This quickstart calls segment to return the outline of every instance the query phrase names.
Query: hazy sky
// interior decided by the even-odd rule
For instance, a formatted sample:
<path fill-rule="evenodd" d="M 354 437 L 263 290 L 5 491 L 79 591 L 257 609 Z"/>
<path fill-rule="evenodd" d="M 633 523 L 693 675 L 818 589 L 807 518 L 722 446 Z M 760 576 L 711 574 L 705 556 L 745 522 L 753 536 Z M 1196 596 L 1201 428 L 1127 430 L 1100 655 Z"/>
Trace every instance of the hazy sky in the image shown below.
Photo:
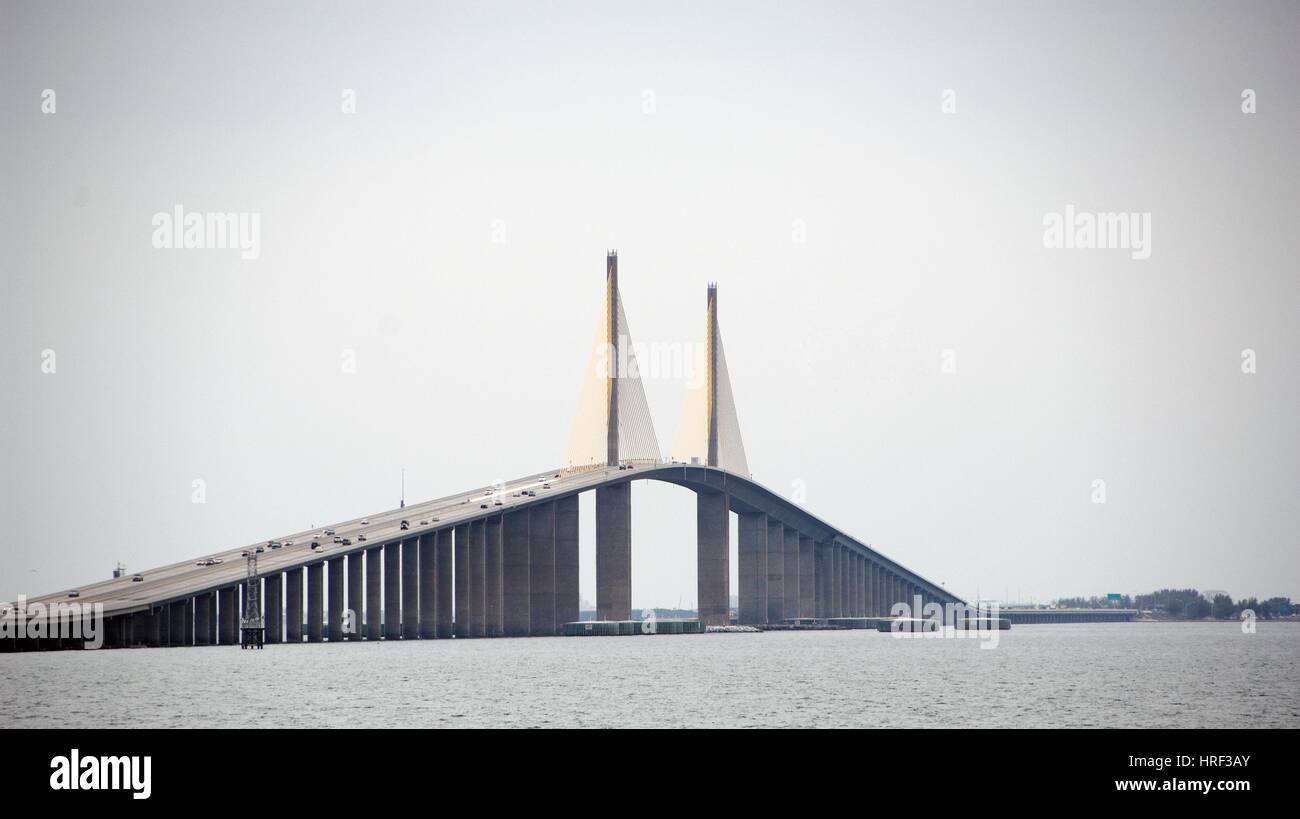
<path fill-rule="evenodd" d="M 704 331 L 705 282 L 718 281 L 720 320 L 750 467 L 757 481 L 788 495 L 802 485 L 811 511 L 968 599 L 1138 592 L 1167 585 L 1300 597 L 1300 369 L 1297 365 L 1300 9 L 1294 2 L 756 4 L 3 3 L 0 18 L 0 162 L 3 166 L 0 442 L 0 597 L 49 592 L 107 576 L 117 560 L 136 570 L 396 506 L 402 466 L 414 501 L 560 465 L 603 293 L 605 249 L 617 247 L 627 319 L 640 342 L 693 344 Z M 694 605 L 694 497 L 679 487 L 639 482 L 634 488 L 633 604 Z M 179 205 L 187 211 L 260 214 L 260 255 L 247 261 L 234 249 L 155 249 L 152 218 Z M 1150 214 L 1150 258 L 1137 261 L 1128 249 L 1047 249 L 1043 219 L 1072 205 L 1080 212 Z M 661 446 L 671 443 L 685 387 L 679 378 L 646 383 Z M 592 505 L 584 503 L 582 592 L 594 601 Z M 193 480 L 206 481 L 207 503 L 191 503 Z M 1255 91 L 1256 114 L 1242 113 L 1244 88 Z M 1255 350 L 1256 373 L 1241 372 L 1245 348 Z M 344 350 L 355 351 L 356 373 L 343 373 Z"/>

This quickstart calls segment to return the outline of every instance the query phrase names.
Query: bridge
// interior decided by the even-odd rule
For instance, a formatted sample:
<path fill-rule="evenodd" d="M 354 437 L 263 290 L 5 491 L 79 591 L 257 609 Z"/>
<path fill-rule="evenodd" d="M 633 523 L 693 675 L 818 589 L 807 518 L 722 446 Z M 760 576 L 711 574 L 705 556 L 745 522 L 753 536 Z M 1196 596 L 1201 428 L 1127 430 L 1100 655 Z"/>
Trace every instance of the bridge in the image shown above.
<path fill-rule="evenodd" d="M 81 647 L 84 641 L 55 637 L 52 627 L 74 607 L 102 606 L 106 647 L 237 644 L 241 617 L 263 617 L 267 643 L 559 635 L 565 623 L 579 620 L 579 494 L 595 491 L 597 619 L 631 620 L 632 482 L 653 479 L 683 486 L 696 494 L 698 612 L 706 626 L 730 623 L 730 514 L 738 515 L 739 624 L 778 625 L 794 619 L 887 616 L 894 603 L 964 603 L 960 598 L 750 478 L 719 328 L 717 287 L 708 285 L 704 342 L 706 377 L 687 391 L 682 423 L 668 459 L 660 453 L 619 291 L 617 253 L 607 254 L 605 302 L 562 467 L 502 483 L 263 541 L 6 605 L 0 613 L 4 651 Z M 244 553 L 261 548 L 257 589 L 249 588 Z"/>

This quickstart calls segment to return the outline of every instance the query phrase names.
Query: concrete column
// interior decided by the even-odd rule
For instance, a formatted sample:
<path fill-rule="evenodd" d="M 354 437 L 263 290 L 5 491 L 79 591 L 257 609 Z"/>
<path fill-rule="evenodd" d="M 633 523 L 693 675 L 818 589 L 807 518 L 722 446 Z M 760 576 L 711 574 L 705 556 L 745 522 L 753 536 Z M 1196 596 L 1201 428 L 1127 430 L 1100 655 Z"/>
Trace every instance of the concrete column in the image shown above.
<path fill-rule="evenodd" d="M 556 526 L 556 503 L 548 503 L 531 507 L 528 516 L 529 634 L 540 636 L 551 636 L 561 633 L 562 629 L 557 620 Z"/>
<path fill-rule="evenodd" d="M 382 635 L 382 610 L 383 546 L 377 546 L 366 550 L 365 555 L 366 589 L 366 597 L 364 618 L 365 624 L 365 635 L 367 640 L 379 640 Z"/>
<path fill-rule="evenodd" d="M 520 510 L 505 514 L 502 525 L 502 576 L 503 634 L 509 637 L 527 636 L 530 632 L 531 595 L 530 580 L 530 510 Z"/>
<path fill-rule="evenodd" d="M 805 618 L 816 618 L 816 571 L 813 539 L 805 535 L 798 535 L 800 592 L 798 616 Z"/>
<path fill-rule="evenodd" d="M 630 481 L 612 485 L 597 487 L 596 492 L 596 549 L 597 615 L 598 620 L 631 620 L 631 506 Z"/>
<path fill-rule="evenodd" d="M 361 640 L 364 633 L 365 592 L 364 551 L 356 551 L 346 556 L 347 568 L 347 592 L 346 607 L 349 614 L 348 630 L 344 634 L 346 640 Z"/>
<path fill-rule="evenodd" d="M 284 613 L 283 598 L 283 573 L 278 572 L 266 575 L 264 588 L 265 632 L 264 643 L 279 643 L 283 641 L 283 617 Z"/>
<path fill-rule="evenodd" d="M 285 571 L 286 585 L 285 642 L 296 644 L 302 642 L 303 632 L 303 592 L 304 578 L 302 569 L 296 568 Z"/>
<path fill-rule="evenodd" d="M 346 556 L 339 556 L 328 560 L 327 629 L 327 635 L 330 642 L 341 642 L 344 638 L 344 623 L 346 608 L 344 596 Z"/>
<path fill-rule="evenodd" d="M 739 596 L 739 623 L 747 625 L 765 624 L 767 620 L 767 516 L 762 513 L 740 513 L 738 528 Z"/>
<path fill-rule="evenodd" d="M 419 554 L 418 558 L 419 580 L 417 593 L 419 602 L 418 623 L 418 631 L 420 639 L 432 639 L 437 637 L 437 618 L 436 593 L 438 582 L 436 552 L 437 535 L 433 532 L 425 532 L 419 536 Z"/>
<path fill-rule="evenodd" d="M 503 526 L 502 515 L 488 519 L 484 526 L 485 570 L 485 593 L 486 597 L 485 618 L 485 637 L 501 637 L 504 632 L 503 614 L 504 610 L 502 595 L 503 589 Z"/>
<path fill-rule="evenodd" d="M 865 569 L 866 565 L 864 557 L 859 553 L 855 553 L 855 582 L 856 616 L 865 616 Z"/>
<path fill-rule="evenodd" d="M 872 560 L 868 561 L 868 614 L 871 616 L 880 616 L 882 605 L 882 598 L 879 587 L 880 566 Z"/>
<path fill-rule="evenodd" d="M 838 546 L 832 541 L 824 545 L 828 569 L 828 600 L 827 617 L 838 617 L 840 610 L 839 587 L 840 589 L 839 574 Z"/>
<path fill-rule="evenodd" d="M 561 631 L 564 623 L 578 621 L 580 616 L 579 579 L 579 499 L 576 493 L 555 500 L 555 582 L 557 633 Z"/>
<path fill-rule="evenodd" d="M 222 645 L 232 645 L 238 643 L 238 632 L 237 591 L 234 585 L 218 590 L 218 619 L 219 623 L 218 636 L 218 643 Z"/>
<path fill-rule="evenodd" d="M 697 491 L 697 604 L 699 617 L 705 625 L 729 625 L 729 608 L 729 498 L 724 492 Z"/>
<path fill-rule="evenodd" d="M 485 557 L 485 530 L 484 520 L 471 521 L 469 538 L 470 592 L 471 606 L 469 624 L 469 637 L 485 637 L 486 615 L 486 595 L 485 586 L 486 580 Z"/>
<path fill-rule="evenodd" d="M 383 549 L 383 638 L 389 640 L 396 640 L 401 638 L 401 601 L 402 588 L 401 565 L 401 542 L 386 543 Z"/>
<path fill-rule="evenodd" d="M 184 604 L 179 601 L 168 604 L 166 612 L 168 626 L 167 641 L 168 646 L 180 646 L 185 644 L 183 635 L 184 625 Z"/>
<path fill-rule="evenodd" d="M 321 642 L 323 637 L 324 583 L 324 562 L 319 562 L 307 566 L 307 642 Z"/>
<path fill-rule="evenodd" d="M 454 633 L 456 637 L 465 638 L 472 636 L 470 626 L 472 606 L 471 591 L 472 587 L 470 565 L 470 525 L 466 523 L 454 527 Z"/>
<path fill-rule="evenodd" d="M 450 638 L 453 634 L 454 612 L 453 577 L 454 534 L 451 527 L 437 531 L 435 547 L 435 560 L 437 565 L 436 622 L 436 636 L 440 638 Z"/>
<path fill-rule="evenodd" d="M 132 614 L 131 637 L 130 645 L 143 645 L 147 644 L 150 624 L 148 612 L 138 611 Z M 215 610 L 214 612 L 214 625 L 215 623 Z"/>
<path fill-rule="evenodd" d="M 853 552 L 849 551 L 849 547 L 840 545 L 840 617 L 853 617 Z"/>
<path fill-rule="evenodd" d="M 788 526 L 784 526 L 784 542 L 783 546 L 784 560 L 784 618 L 797 618 L 801 609 L 800 601 L 801 581 L 799 536 L 797 530 Z"/>
<path fill-rule="evenodd" d="M 150 611 L 147 629 L 147 640 L 149 645 L 153 647 L 161 647 L 167 645 L 167 633 L 169 625 L 165 606 Z"/>
<path fill-rule="evenodd" d="M 827 574 L 824 556 L 825 550 L 822 544 L 814 544 L 815 568 L 815 616 L 819 618 L 825 618 L 827 609 L 826 602 Z"/>
<path fill-rule="evenodd" d="M 195 602 L 194 598 L 188 598 L 183 605 L 183 612 L 184 620 L 183 624 L 184 644 L 188 646 L 193 646 L 195 642 L 194 614 Z"/>
<path fill-rule="evenodd" d="M 785 600 L 784 584 L 785 572 L 784 543 L 784 527 L 782 523 L 769 518 L 767 525 L 767 623 L 778 624 L 783 621 Z"/>
<path fill-rule="evenodd" d="M 195 644 L 200 645 L 211 645 L 210 635 L 212 623 L 213 607 L 213 594 L 205 593 L 195 597 Z"/>
<path fill-rule="evenodd" d="M 420 541 L 417 536 L 402 541 L 401 589 L 402 588 L 401 633 L 402 639 L 418 639 L 420 627 L 419 573 Z"/>

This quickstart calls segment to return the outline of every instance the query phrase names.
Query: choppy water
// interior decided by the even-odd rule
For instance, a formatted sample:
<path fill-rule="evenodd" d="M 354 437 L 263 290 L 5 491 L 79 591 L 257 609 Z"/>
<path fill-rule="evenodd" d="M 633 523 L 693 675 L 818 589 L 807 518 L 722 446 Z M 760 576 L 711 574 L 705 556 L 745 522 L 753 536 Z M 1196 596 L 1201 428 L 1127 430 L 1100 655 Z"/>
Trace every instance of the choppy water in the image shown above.
<path fill-rule="evenodd" d="M 1256 634 L 1244 635 L 1236 623 L 1036 625 L 1000 632 L 997 648 L 980 650 L 978 640 L 902 639 L 867 631 L 574 638 L 419 641 L 400 643 L 274 646 L 260 652 L 225 647 L 0 654 L 0 727 L 215 726 L 417 727 L 462 726 L 853 726 L 1300 727 L 1300 623 L 1260 623 Z"/>

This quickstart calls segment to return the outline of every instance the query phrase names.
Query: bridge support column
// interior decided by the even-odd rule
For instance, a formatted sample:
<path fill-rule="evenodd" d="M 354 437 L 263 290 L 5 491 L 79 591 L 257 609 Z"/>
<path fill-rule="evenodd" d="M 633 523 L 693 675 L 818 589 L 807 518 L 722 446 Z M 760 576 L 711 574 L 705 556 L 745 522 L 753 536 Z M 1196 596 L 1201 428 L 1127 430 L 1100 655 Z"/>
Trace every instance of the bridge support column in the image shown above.
<path fill-rule="evenodd" d="M 366 640 L 379 640 L 382 635 L 382 612 L 383 546 L 377 546 L 366 550 L 365 557 L 366 588 L 364 617 L 365 629 Z"/>
<path fill-rule="evenodd" d="M 798 539 L 799 561 L 800 595 L 798 616 L 804 618 L 816 618 L 816 572 L 814 550 L 814 543 L 811 537 L 799 534 Z"/>
<path fill-rule="evenodd" d="M 825 561 L 825 550 L 823 544 L 814 543 L 815 565 L 815 616 L 819 618 L 827 617 L 826 593 L 827 585 L 827 575 Z"/>
<path fill-rule="evenodd" d="M 166 607 L 151 609 L 146 633 L 148 644 L 152 647 L 162 647 L 167 645 L 168 628 L 169 624 Z"/>
<path fill-rule="evenodd" d="M 394 542 L 383 545 L 383 638 L 389 640 L 396 640 L 401 638 L 401 542 Z"/>
<path fill-rule="evenodd" d="M 470 561 L 470 524 L 457 525 L 454 529 L 454 633 L 457 638 L 467 638 L 471 636 L 470 622 L 473 605 L 471 594 L 472 587 Z"/>
<path fill-rule="evenodd" d="M 346 585 L 347 589 L 345 614 L 348 618 L 344 630 L 344 640 L 359 640 L 363 638 L 364 626 L 363 618 L 365 607 L 365 589 L 364 550 L 359 550 L 346 555 L 347 573 Z"/>
<path fill-rule="evenodd" d="M 346 614 L 346 608 L 344 596 L 346 556 L 339 556 L 328 561 L 328 585 L 327 604 L 328 616 L 327 620 L 328 638 L 330 642 L 341 642 L 344 638 L 344 626 Z"/>
<path fill-rule="evenodd" d="M 631 482 L 624 482 L 596 488 L 596 566 L 597 588 L 597 620 L 631 620 Z"/>
<path fill-rule="evenodd" d="M 828 598 L 827 617 L 840 617 L 839 580 L 839 546 L 832 541 L 824 545 L 828 571 Z"/>
<path fill-rule="evenodd" d="M 283 573 L 277 572 L 265 576 L 264 593 L 265 643 L 279 643 L 283 641 L 283 620 L 284 610 L 282 593 L 283 593 Z"/>
<path fill-rule="evenodd" d="M 322 641 L 323 636 L 324 584 L 324 572 L 325 566 L 323 562 L 311 564 L 307 568 L 307 641 L 315 643 Z"/>
<path fill-rule="evenodd" d="M 855 554 L 855 587 L 857 616 L 861 617 L 866 615 L 866 562 L 865 557 L 861 554 Z"/>
<path fill-rule="evenodd" d="M 502 524 L 502 577 L 503 631 L 505 637 L 526 637 L 530 632 L 531 596 L 530 538 L 529 509 L 505 513 Z"/>
<path fill-rule="evenodd" d="M 418 597 L 419 602 L 418 631 L 420 639 L 432 639 L 437 637 L 437 622 L 436 591 L 438 583 L 436 552 L 437 535 L 433 532 L 424 532 L 419 537 L 418 572 L 419 570 Z"/>
<path fill-rule="evenodd" d="M 580 617 L 579 576 L 579 535 L 580 519 L 578 494 L 571 494 L 555 500 L 555 581 L 557 633 L 562 633 L 563 623 L 578 621 Z"/>
<path fill-rule="evenodd" d="M 435 559 L 437 567 L 437 589 L 435 601 L 437 615 L 436 622 L 436 636 L 440 638 L 450 638 L 453 633 L 454 613 L 453 578 L 454 533 L 451 527 L 437 531 L 435 546 Z"/>
<path fill-rule="evenodd" d="M 293 644 L 301 643 L 303 636 L 303 600 L 304 574 L 302 568 L 296 568 L 285 571 L 286 586 L 285 593 L 286 606 L 285 615 L 285 642 Z"/>
<path fill-rule="evenodd" d="M 502 516 L 487 519 L 484 525 L 485 589 L 486 602 L 485 613 L 485 637 L 501 637 L 504 632 L 503 614 L 504 610 L 502 594 L 503 590 L 503 523 Z"/>
<path fill-rule="evenodd" d="M 238 640 L 237 589 L 232 586 L 218 590 L 218 644 L 223 645 L 234 645 Z"/>
<path fill-rule="evenodd" d="M 785 618 L 795 618 L 800 616 L 801 604 L 801 577 L 799 535 L 796 529 L 788 526 L 783 526 L 784 582 L 784 605 L 783 609 Z"/>
<path fill-rule="evenodd" d="M 167 645 L 171 647 L 184 645 L 183 639 L 184 621 L 184 610 L 183 603 L 178 601 L 168 604 L 166 611 L 168 627 L 167 640 Z"/>
<path fill-rule="evenodd" d="M 841 616 L 850 617 L 854 615 L 853 573 L 854 554 L 850 547 L 841 544 L 841 562 L 842 566 L 841 581 Z"/>
<path fill-rule="evenodd" d="M 873 560 L 870 564 L 870 580 L 869 591 L 870 595 L 869 604 L 869 612 L 871 616 L 881 616 L 881 611 L 882 599 L 880 587 L 880 565 Z"/>
<path fill-rule="evenodd" d="M 739 516 L 738 528 L 739 594 L 739 607 L 738 618 L 740 624 L 751 625 L 765 624 L 767 620 L 767 516 L 763 513 L 741 512 Z"/>
<path fill-rule="evenodd" d="M 469 541 L 470 593 L 471 606 L 469 624 L 469 636 L 477 638 L 485 636 L 486 614 L 486 599 L 485 584 L 486 580 L 485 559 L 485 542 L 484 521 L 471 521 Z"/>
<path fill-rule="evenodd" d="M 419 593 L 419 565 L 420 539 L 416 537 L 406 539 L 402 543 L 401 585 L 401 635 L 403 639 L 417 639 L 419 635 L 420 604 Z"/>
<path fill-rule="evenodd" d="M 215 607 L 212 593 L 205 593 L 195 597 L 195 644 L 202 645 L 211 645 L 211 633 L 213 621 L 213 611 Z"/>
<path fill-rule="evenodd" d="M 557 622 L 556 538 L 556 502 L 532 507 L 528 513 L 528 544 L 529 634 L 539 636 L 554 636 L 562 631 Z"/>
<path fill-rule="evenodd" d="M 785 571 L 784 542 L 784 527 L 782 523 L 769 518 L 767 524 L 767 624 L 780 624 L 784 618 L 785 593 L 784 589 Z"/>
<path fill-rule="evenodd" d="M 705 625 L 729 625 L 729 497 L 723 492 L 697 491 L 697 601 L 698 615 Z"/>

